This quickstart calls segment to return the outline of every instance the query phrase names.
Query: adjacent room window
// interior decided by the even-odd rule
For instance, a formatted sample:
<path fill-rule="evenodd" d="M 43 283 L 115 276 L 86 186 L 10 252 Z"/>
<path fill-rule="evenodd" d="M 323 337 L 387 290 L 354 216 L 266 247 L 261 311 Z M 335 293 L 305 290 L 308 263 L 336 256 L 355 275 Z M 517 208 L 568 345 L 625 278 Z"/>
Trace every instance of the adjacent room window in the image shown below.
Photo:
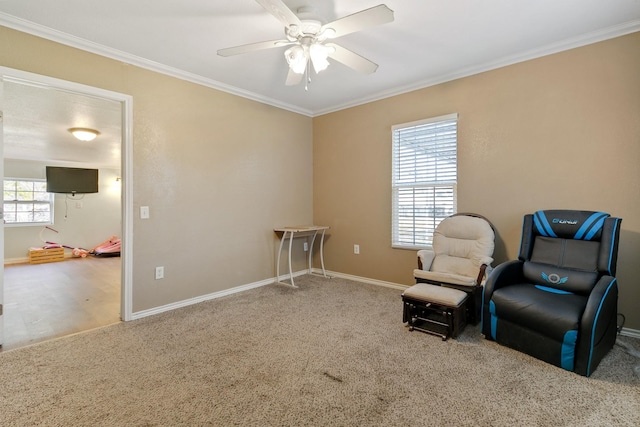
<path fill-rule="evenodd" d="M 392 247 L 417 249 L 431 246 L 435 228 L 442 220 L 456 212 L 457 188 L 457 113 L 444 116 L 398 125 L 392 127 L 393 146 L 392 161 Z"/>
<path fill-rule="evenodd" d="M 6 225 L 35 225 L 52 224 L 53 212 L 53 203 L 54 199 L 52 194 L 46 192 L 46 181 L 37 179 L 4 178 L 4 197 L 3 201 L 4 209 L 4 219 Z"/>

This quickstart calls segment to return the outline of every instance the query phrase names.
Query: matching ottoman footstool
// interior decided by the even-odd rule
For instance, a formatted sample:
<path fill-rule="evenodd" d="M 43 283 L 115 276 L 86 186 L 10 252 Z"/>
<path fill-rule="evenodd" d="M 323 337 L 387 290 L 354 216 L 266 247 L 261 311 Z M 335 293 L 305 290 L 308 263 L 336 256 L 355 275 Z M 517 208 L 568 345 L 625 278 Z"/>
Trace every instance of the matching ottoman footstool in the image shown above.
<path fill-rule="evenodd" d="M 460 290 L 424 283 L 417 283 L 404 291 L 402 295 L 403 303 L 403 321 L 409 324 L 409 330 L 417 330 L 438 336 L 445 340 L 451 337 L 456 338 L 466 325 L 466 305 L 468 294 Z"/>

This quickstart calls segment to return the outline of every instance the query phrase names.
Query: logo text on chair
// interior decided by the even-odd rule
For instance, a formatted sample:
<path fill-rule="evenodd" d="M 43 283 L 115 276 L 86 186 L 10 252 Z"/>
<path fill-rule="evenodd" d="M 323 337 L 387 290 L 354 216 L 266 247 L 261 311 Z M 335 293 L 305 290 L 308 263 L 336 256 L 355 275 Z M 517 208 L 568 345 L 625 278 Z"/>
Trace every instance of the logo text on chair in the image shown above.
<path fill-rule="evenodd" d="M 563 219 L 554 218 L 552 221 L 553 224 L 562 224 L 575 225 L 579 222 L 577 220 Z"/>

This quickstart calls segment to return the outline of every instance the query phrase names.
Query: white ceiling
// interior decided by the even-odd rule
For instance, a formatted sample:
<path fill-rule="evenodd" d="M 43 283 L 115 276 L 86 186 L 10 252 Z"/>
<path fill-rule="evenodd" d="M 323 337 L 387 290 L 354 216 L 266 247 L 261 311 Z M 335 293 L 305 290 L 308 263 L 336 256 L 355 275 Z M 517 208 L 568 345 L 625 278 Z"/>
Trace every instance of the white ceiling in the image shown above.
<path fill-rule="evenodd" d="M 121 165 L 121 149 L 122 119 L 121 104 L 118 102 L 46 87 L 15 82 L 4 82 L 4 109 L 3 132 L 4 158 L 11 159 L 46 162 L 57 165 L 96 167 L 119 169 Z M 98 130 L 100 133 L 95 140 L 88 142 L 79 141 L 67 130 L 72 127 L 84 127 Z"/>
<path fill-rule="evenodd" d="M 334 41 L 380 65 L 377 73 L 362 75 L 332 60 L 328 70 L 313 76 L 307 92 L 302 85 L 287 87 L 284 83 L 288 71 L 282 47 L 225 58 L 216 54 L 218 49 L 256 42 L 283 38 L 283 25 L 253 0 L 33 0 L 0 0 L 0 24 L 113 58 L 253 99 L 310 116 L 314 116 L 529 59 L 626 34 L 640 30 L 640 0 L 306 0 L 283 0 L 293 11 L 302 6 L 318 8 L 318 14 L 329 21 L 384 3 L 395 12 L 394 22 L 339 38 Z M 64 118 L 52 116 L 52 125 L 65 129 L 77 124 L 59 122 Z"/>

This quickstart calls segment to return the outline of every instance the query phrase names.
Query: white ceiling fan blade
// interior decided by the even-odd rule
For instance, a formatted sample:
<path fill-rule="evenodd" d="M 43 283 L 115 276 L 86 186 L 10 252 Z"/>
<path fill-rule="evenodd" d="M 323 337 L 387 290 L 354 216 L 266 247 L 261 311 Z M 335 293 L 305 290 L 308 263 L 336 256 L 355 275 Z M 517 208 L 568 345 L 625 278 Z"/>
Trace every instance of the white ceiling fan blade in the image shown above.
<path fill-rule="evenodd" d="M 281 22 L 285 27 L 289 27 L 293 25 L 301 26 L 301 22 L 297 15 L 282 2 L 282 0 L 256 0 L 257 4 L 258 3 Z"/>
<path fill-rule="evenodd" d="M 326 31 L 327 37 L 332 38 L 340 37 L 352 33 L 394 21 L 394 12 L 385 5 L 383 4 L 347 16 L 326 24 L 322 28 L 321 33 Z M 329 30 L 331 28 L 333 32 Z"/>
<path fill-rule="evenodd" d="M 226 48 L 218 50 L 217 53 L 220 56 L 226 57 L 245 53 L 260 50 L 267 49 L 289 45 L 294 43 L 287 40 L 274 40 L 270 41 L 266 41 L 248 44 L 243 45 L 234 47 Z"/>
<path fill-rule="evenodd" d="M 296 73 L 292 71 L 289 67 L 287 78 L 285 84 L 287 86 L 293 86 L 298 84 L 302 81 L 304 77 L 304 73 Z"/>
<path fill-rule="evenodd" d="M 378 65 L 367 59 L 339 45 L 331 43 L 327 43 L 326 46 L 332 48 L 333 52 L 329 53 L 329 57 L 361 73 L 366 74 L 374 73 L 377 69 Z"/>

